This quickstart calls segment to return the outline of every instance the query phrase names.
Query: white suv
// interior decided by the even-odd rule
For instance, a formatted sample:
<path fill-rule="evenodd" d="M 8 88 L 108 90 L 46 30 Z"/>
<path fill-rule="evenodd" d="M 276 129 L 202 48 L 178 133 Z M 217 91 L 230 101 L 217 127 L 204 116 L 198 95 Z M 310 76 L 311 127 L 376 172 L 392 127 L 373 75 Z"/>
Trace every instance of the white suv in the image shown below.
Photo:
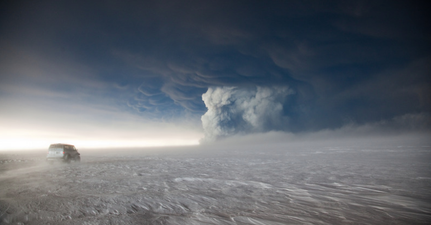
<path fill-rule="evenodd" d="M 68 163 L 72 161 L 80 162 L 80 154 L 77 150 L 74 145 L 57 143 L 58 144 L 52 144 L 50 145 L 46 159 L 48 161 L 52 161 L 61 160 Z"/>

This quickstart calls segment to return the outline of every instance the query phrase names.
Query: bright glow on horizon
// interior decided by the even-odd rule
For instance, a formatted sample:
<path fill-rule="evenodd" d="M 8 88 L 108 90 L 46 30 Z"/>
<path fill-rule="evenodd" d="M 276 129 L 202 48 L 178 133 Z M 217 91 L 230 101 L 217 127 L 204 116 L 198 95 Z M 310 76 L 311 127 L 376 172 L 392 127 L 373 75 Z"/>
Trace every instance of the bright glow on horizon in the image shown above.
<path fill-rule="evenodd" d="M 170 122 L 172 123 L 154 121 L 148 120 L 138 115 L 127 113 L 107 110 L 94 112 L 90 107 L 78 110 L 81 114 L 74 114 L 72 110 L 66 112 L 58 111 L 48 106 L 42 108 L 39 104 L 29 105 L 25 106 L 32 109 L 31 111 L 15 106 L 6 108 L 10 111 L 0 109 L 0 151 L 15 150 L 48 149 L 49 145 L 55 143 L 65 143 L 75 145 L 78 149 L 105 148 L 134 147 L 152 147 L 175 146 L 198 145 L 203 134 L 198 125 L 192 123 Z M 52 103 L 51 105 L 59 106 L 59 103 Z M 22 112 L 28 112 L 28 114 L 19 114 Z"/>
<path fill-rule="evenodd" d="M 75 145 L 78 149 L 83 148 L 87 149 L 92 148 L 104 148 L 127 147 L 157 147 L 172 146 L 176 146 L 199 145 L 199 139 L 170 139 L 138 140 L 100 140 L 70 139 L 57 140 L 46 138 L 48 139 L 38 138 L 10 138 L 8 139 L 0 139 L 0 151 L 15 150 L 47 149 L 48 149 L 49 145 L 55 143 L 63 143 Z"/>
<path fill-rule="evenodd" d="M 78 124 L 64 123 L 61 128 L 55 129 L 52 125 L 47 127 L 39 126 L 30 126 L 26 129 L 25 125 L 19 124 L 15 126 L 3 123 L 10 126 L 0 127 L 0 151 L 17 150 L 48 149 L 49 145 L 55 143 L 63 143 L 75 145 L 79 149 L 106 148 L 111 148 L 152 147 L 177 146 L 198 145 L 200 139 L 204 136 L 201 132 L 191 129 L 183 128 L 179 126 L 163 126 L 163 124 L 151 124 L 147 123 L 136 126 L 118 126 L 118 128 L 95 123 L 87 127 Z M 69 128 L 71 129 L 64 129 L 64 127 Z"/>

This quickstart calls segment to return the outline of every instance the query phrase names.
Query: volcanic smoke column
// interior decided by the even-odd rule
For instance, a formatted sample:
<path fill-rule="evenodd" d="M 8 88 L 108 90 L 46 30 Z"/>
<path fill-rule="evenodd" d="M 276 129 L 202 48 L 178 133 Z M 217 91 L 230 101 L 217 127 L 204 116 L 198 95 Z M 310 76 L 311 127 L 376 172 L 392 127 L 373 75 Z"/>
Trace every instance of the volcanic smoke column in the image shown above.
<path fill-rule="evenodd" d="M 259 86 L 255 87 L 247 87 L 243 88 L 237 87 L 210 87 L 207 92 L 201 96 L 208 110 L 201 118 L 205 135 L 203 142 L 213 141 L 224 137 L 236 134 L 242 134 L 271 131 L 272 130 L 285 130 L 289 119 L 285 114 L 284 106 L 288 100 L 288 96 L 296 93 L 288 87 L 264 87 Z"/>

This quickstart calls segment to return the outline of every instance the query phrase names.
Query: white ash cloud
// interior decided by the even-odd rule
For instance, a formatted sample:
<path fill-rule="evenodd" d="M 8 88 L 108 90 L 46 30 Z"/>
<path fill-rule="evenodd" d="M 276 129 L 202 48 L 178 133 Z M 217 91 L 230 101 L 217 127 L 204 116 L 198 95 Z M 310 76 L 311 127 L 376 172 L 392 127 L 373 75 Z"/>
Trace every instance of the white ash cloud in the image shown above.
<path fill-rule="evenodd" d="M 280 87 L 264 87 L 258 86 L 256 87 L 210 87 L 207 92 L 201 96 L 208 110 L 201 118 L 204 131 L 205 137 L 202 141 L 212 141 L 235 134 L 243 134 L 263 132 L 277 130 L 285 130 L 290 118 L 285 113 L 284 106 L 288 100 L 288 96 L 295 93 L 292 89 L 286 86 Z"/>

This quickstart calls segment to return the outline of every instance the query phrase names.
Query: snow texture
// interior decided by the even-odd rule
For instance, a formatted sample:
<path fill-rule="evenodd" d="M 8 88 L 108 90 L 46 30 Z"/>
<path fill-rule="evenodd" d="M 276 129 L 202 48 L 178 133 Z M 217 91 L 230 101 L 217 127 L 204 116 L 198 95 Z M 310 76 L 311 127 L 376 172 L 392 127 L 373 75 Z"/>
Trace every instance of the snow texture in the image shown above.
<path fill-rule="evenodd" d="M 113 151 L 82 151 L 82 163 L 48 164 L 44 161 L 44 153 L 0 153 L 0 224 L 230 224 L 391 224 L 428 224 L 431 220 L 431 202 L 430 147 L 359 148 L 355 147 L 322 147 L 252 151 L 243 151 L 232 149 L 224 149 L 211 153 L 173 151 L 169 153 Z"/>

